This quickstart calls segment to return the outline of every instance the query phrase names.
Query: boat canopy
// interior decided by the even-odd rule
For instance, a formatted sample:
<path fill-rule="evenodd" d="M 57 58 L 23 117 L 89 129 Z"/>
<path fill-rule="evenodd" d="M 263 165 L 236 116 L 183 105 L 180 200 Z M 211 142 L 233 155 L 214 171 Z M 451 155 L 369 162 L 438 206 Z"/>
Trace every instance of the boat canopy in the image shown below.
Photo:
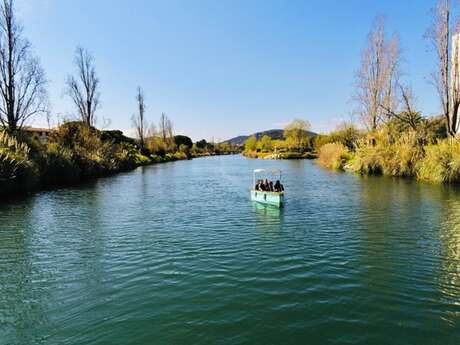
<path fill-rule="evenodd" d="M 252 189 L 254 189 L 256 184 L 256 175 L 260 173 L 265 174 L 269 174 L 273 176 L 278 175 L 278 179 L 281 181 L 282 174 L 282 170 L 277 168 L 269 168 L 265 169 L 255 169 L 253 172 L 253 182 Z"/>
<path fill-rule="evenodd" d="M 280 174 L 282 172 L 281 170 L 276 168 L 271 168 L 273 169 L 256 169 L 255 168 L 254 173 L 265 173 Z"/>

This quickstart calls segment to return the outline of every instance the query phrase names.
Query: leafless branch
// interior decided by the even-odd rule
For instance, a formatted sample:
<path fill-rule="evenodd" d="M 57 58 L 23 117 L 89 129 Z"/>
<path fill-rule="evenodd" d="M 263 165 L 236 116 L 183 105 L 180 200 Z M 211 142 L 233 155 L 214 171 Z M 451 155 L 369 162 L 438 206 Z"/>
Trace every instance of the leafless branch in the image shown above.
<path fill-rule="evenodd" d="M 136 98 L 138 108 L 138 112 L 132 116 L 132 122 L 135 128 L 137 137 L 138 137 L 141 149 L 145 148 L 145 139 L 147 135 L 148 127 L 147 121 L 145 118 L 145 110 L 146 108 L 145 103 L 145 99 L 144 94 L 140 86 L 139 88 L 138 86 Z"/>
<path fill-rule="evenodd" d="M 47 105 L 46 80 L 44 71 L 41 66 L 39 60 L 32 54 L 30 42 L 22 36 L 23 30 L 15 15 L 13 0 L 3 0 L 0 6 L 0 124 L 7 127 L 11 130 L 15 130 L 19 129 L 29 120 L 33 117 L 38 115 L 45 114 L 47 110 Z"/>
<path fill-rule="evenodd" d="M 385 22 L 382 17 L 378 17 L 375 22 L 373 30 L 369 33 L 366 46 L 362 53 L 361 64 L 360 68 L 356 73 L 355 81 L 356 91 L 354 97 L 358 104 L 358 111 L 366 127 L 370 130 L 375 130 L 384 119 L 385 112 L 380 105 L 391 110 L 395 105 L 395 89 L 399 79 L 400 73 L 399 69 L 401 53 L 399 47 L 399 39 L 397 35 L 393 35 L 391 39 L 387 39 L 385 31 Z"/>
<path fill-rule="evenodd" d="M 95 113 L 99 106 L 100 93 L 98 89 L 99 85 L 99 80 L 96 74 L 93 56 L 88 51 L 81 47 L 77 47 L 75 57 L 75 63 L 77 70 L 77 77 L 69 76 L 67 80 L 67 93 L 74 103 L 81 120 L 89 126 L 94 126 L 96 120 Z"/>

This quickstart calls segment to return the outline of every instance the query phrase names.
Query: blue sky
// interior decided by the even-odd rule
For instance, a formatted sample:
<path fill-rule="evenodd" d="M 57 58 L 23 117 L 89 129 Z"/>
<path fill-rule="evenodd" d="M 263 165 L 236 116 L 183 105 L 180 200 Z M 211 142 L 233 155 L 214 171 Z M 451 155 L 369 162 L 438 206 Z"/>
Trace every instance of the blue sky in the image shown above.
<path fill-rule="evenodd" d="M 302 1 L 176 0 L 158 1 L 140 0 L 17 0 L 16 6 L 28 37 L 46 70 L 53 113 L 68 117 L 74 109 L 64 94 L 66 76 L 73 71 L 73 56 L 76 45 L 82 45 L 93 53 L 101 83 L 101 106 L 97 117 L 111 119 L 110 127 L 129 131 L 135 106 L 135 88 L 139 85 L 145 90 L 148 118 L 156 123 L 162 111 L 171 117 L 178 133 L 190 135 L 194 140 L 204 138 L 217 140 L 261 130 L 279 128 L 294 118 L 303 118 L 310 122 L 314 131 L 332 130 L 338 122 L 349 119 L 353 106 L 351 99 L 354 71 L 359 67 L 360 55 L 368 32 L 376 15 L 386 15 L 388 32 L 398 31 L 404 51 L 403 70 L 417 97 L 419 109 L 429 116 L 439 112 L 438 97 L 428 80 L 435 63 L 434 56 L 423 36 L 430 22 L 429 11 L 435 0 L 307 0 Z M 35 125 L 44 124 L 42 120 L 35 120 Z"/>

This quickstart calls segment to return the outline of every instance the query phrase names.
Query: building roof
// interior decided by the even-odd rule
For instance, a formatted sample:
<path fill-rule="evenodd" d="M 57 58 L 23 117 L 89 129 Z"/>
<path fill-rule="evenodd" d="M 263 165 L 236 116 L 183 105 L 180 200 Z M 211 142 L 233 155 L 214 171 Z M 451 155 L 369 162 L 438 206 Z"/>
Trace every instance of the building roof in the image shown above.
<path fill-rule="evenodd" d="M 46 132 L 48 133 L 52 131 L 52 129 L 46 128 L 30 127 L 26 126 L 28 127 L 23 127 L 22 130 L 29 132 Z"/>

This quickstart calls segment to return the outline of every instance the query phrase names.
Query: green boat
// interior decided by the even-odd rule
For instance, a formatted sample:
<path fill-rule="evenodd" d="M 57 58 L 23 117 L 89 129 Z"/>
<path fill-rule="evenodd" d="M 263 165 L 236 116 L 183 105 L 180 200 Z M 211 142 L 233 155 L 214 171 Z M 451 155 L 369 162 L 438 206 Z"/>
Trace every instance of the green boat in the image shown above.
<path fill-rule="evenodd" d="M 280 169 L 255 169 L 253 176 L 253 186 L 251 189 L 251 200 L 264 204 L 270 205 L 278 207 L 282 207 L 284 204 L 284 191 L 280 192 L 255 190 L 256 183 L 256 176 L 259 174 L 268 174 L 277 175 L 280 182 L 281 180 L 281 173 L 282 173 Z"/>

